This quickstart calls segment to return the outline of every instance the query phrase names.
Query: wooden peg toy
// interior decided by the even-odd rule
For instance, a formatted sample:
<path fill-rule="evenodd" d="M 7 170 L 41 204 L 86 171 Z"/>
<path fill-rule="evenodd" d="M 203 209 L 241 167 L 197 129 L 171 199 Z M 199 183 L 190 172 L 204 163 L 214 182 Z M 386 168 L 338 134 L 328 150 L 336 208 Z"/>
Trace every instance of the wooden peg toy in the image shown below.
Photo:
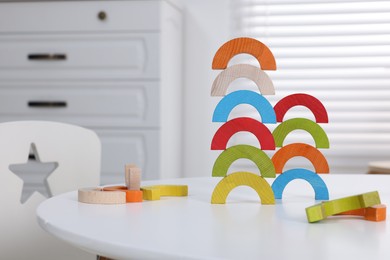
<path fill-rule="evenodd" d="M 308 144 L 300 143 L 292 143 L 284 146 L 275 153 L 272 158 L 273 163 L 275 167 L 275 173 L 282 173 L 284 167 L 288 160 L 295 157 L 300 156 L 308 159 L 313 165 L 316 173 L 329 173 L 329 166 L 327 161 L 323 154 L 316 148 Z"/>
<path fill-rule="evenodd" d="M 326 110 L 321 101 L 316 98 L 312 96 L 307 94 L 297 93 L 298 94 L 293 94 L 285 97 L 278 102 L 274 107 L 277 119 L 277 122 L 282 122 L 285 115 L 290 108 L 297 106 L 303 106 L 308 108 L 314 115 L 317 123 L 328 123 L 328 115 Z"/>
<path fill-rule="evenodd" d="M 110 192 L 120 192 L 125 193 L 126 198 L 126 202 L 129 203 L 138 202 L 142 202 L 143 200 L 143 192 L 140 190 L 130 190 L 125 186 L 106 186 L 108 187 L 103 187 L 103 191 Z"/>
<path fill-rule="evenodd" d="M 310 207 L 306 208 L 306 212 L 307 218 L 310 223 L 316 222 L 327 218 L 327 217 L 348 211 L 375 206 L 376 205 L 381 204 L 379 193 L 376 191 L 366 193 L 352 196 L 351 196 L 329 201 L 314 205 Z"/>
<path fill-rule="evenodd" d="M 313 138 L 315 142 L 317 148 L 329 148 L 329 140 L 325 132 L 320 125 L 308 119 L 304 118 L 293 118 L 283 122 L 274 129 L 273 134 L 275 141 L 276 147 L 282 147 L 285 139 L 289 133 L 293 131 L 298 129 L 307 131 Z"/>
<path fill-rule="evenodd" d="M 95 187 L 93 188 L 82 188 L 78 190 L 78 201 L 83 203 L 96 204 L 122 204 L 126 203 L 126 194 L 123 192 L 119 191 L 107 192 L 102 190 L 104 189 Z"/>
<path fill-rule="evenodd" d="M 234 108 L 239 105 L 243 104 L 247 104 L 252 106 L 260 113 L 262 123 L 276 123 L 276 116 L 273 108 L 269 101 L 263 96 L 255 92 L 247 90 L 239 90 L 231 93 L 225 96 L 217 105 L 214 111 L 212 122 L 224 122 L 228 121 L 229 115 Z"/>
<path fill-rule="evenodd" d="M 226 199 L 230 192 L 235 188 L 239 186 L 248 186 L 256 191 L 261 201 L 261 204 L 275 204 L 274 194 L 270 186 L 266 180 L 262 177 L 256 174 L 248 172 L 237 172 L 230 174 L 224 178 L 218 183 L 213 192 L 211 202 L 213 204 L 226 204 Z"/>
<path fill-rule="evenodd" d="M 238 78 L 246 78 L 251 80 L 256 83 L 259 90 L 262 95 L 274 95 L 275 91 L 274 86 L 272 81 L 266 73 L 262 70 L 255 66 L 247 64 L 238 64 L 229 67 L 221 72 L 216 78 L 213 83 L 211 92 L 211 96 L 225 96 L 228 88 L 231 83 Z"/>
<path fill-rule="evenodd" d="M 128 190 L 140 190 L 141 176 L 141 169 L 139 168 L 134 164 L 126 164 L 125 167 L 125 179 L 126 185 Z"/>
<path fill-rule="evenodd" d="M 223 44 L 217 51 L 213 59 L 212 65 L 212 69 L 226 69 L 230 59 L 236 55 L 244 53 L 249 54 L 256 58 L 260 64 L 261 70 L 276 70 L 276 64 L 275 59 L 271 51 L 266 45 L 261 42 L 257 40 L 252 38 L 243 37 L 233 39 Z"/>
<path fill-rule="evenodd" d="M 188 186 L 186 185 L 152 185 L 154 186 L 149 186 L 141 187 L 141 189 L 143 193 L 143 199 L 148 200 L 160 200 L 161 196 L 176 196 L 174 197 L 183 196 L 188 196 Z"/>
<path fill-rule="evenodd" d="M 382 204 L 378 204 L 380 205 L 375 205 L 370 207 L 347 211 L 335 215 L 349 215 L 360 216 L 364 217 L 365 220 L 377 222 L 386 220 L 386 205 Z"/>
<path fill-rule="evenodd" d="M 267 178 L 275 178 L 275 169 L 272 161 L 265 152 L 256 147 L 249 145 L 235 145 L 225 150 L 219 155 L 214 164 L 212 171 L 212 177 L 224 177 L 227 175 L 229 167 L 231 166 L 234 161 L 244 158 L 250 160 L 255 163 L 259 170 L 262 177 Z"/>
<path fill-rule="evenodd" d="M 212 150 L 225 150 L 227 146 L 228 141 L 234 134 L 238 132 L 245 131 L 249 132 L 255 135 L 260 144 L 261 150 L 275 150 L 275 144 L 273 136 L 269 129 L 262 123 L 254 119 L 246 117 L 240 117 L 228 121 L 219 128 L 215 134 L 212 140 L 211 147 Z"/>
<path fill-rule="evenodd" d="M 325 183 L 320 176 L 316 174 L 316 173 L 306 169 L 302 169 L 298 168 L 299 169 L 292 169 L 284 172 L 276 178 L 272 184 L 272 189 L 274 193 L 276 199 L 282 199 L 282 195 L 285 188 L 290 182 L 297 179 L 301 179 L 307 181 L 312 187 L 315 193 L 315 200 L 329 200 L 329 194 L 328 189 Z"/>

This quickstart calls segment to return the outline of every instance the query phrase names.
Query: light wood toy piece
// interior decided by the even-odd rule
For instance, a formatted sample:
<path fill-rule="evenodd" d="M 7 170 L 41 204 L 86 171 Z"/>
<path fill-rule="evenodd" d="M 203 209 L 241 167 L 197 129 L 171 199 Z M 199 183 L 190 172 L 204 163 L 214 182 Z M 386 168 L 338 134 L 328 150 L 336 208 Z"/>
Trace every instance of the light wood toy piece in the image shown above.
<path fill-rule="evenodd" d="M 258 93 L 253 91 L 245 90 L 239 90 L 231 93 L 225 96 L 217 105 L 214 111 L 212 122 L 227 122 L 230 112 L 237 106 L 243 104 L 247 104 L 253 106 L 259 113 L 261 117 L 261 121 L 264 123 L 276 123 L 276 116 L 273 108 L 269 101 L 264 97 Z"/>
<path fill-rule="evenodd" d="M 354 210 L 343 212 L 335 215 L 349 215 L 360 216 L 364 217 L 365 220 L 378 222 L 386 220 L 386 205 L 382 204 L 378 204 L 380 205 L 375 205 L 370 207 Z"/>
<path fill-rule="evenodd" d="M 109 192 L 105 191 L 104 192 L 102 188 L 93 187 L 95 188 L 82 188 L 78 190 L 78 201 L 83 203 L 96 204 L 122 204 L 126 203 L 126 195 L 124 192 L 118 191 Z"/>
<path fill-rule="evenodd" d="M 214 164 L 212 172 L 212 177 L 226 177 L 229 168 L 234 161 L 244 158 L 253 161 L 257 166 L 259 170 L 262 177 L 267 178 L 275 178 L 275 169 L 272 161 L 265 152 L 253 146 L 247 145 L 235 145 L 225 150 L 219 155 Z"/>
<path fill-rule="evenodd" d="M 186 185 L 152 185 L 154 186 L 149 186 L 141 187 L 141 189 L 143 193 L 143 199 L 148 200 L 160 200 L 161 196 L 173 196 L 177 197 L 182 196 L 188 196 L 188 186 Z"/>
<path fill-rule="evenodd" d="M 282 199 L 282 195 L 285 188 L 290 182 L 297 179 L 301 179 L 307 181 L 312 187 L 315 193 L 315 200 L 329 200 L 329 194 L 328 189 L 325 183 L 320 176 L 316 174 L 316 173 L 306 169 L 302 169 L 298 168 L 299 169 L 292 169 L 284 172 L 276 178 L 272 184 L 272 189 L 274 193 L 276 199 Z"/>
<path fill-rule="evenodd" d="M 373 161 L 368 163 L 368 173 L 371 174 L 390 174 L 390 161 L 386 160 L 388 161 Z"/>
<path fill-rule="evenodd" d="M 237 172 L 230 174 L 224 178 L 218 183 L 213 192 L 211 202 L 213 204 L 226 204 L 226 199 L 230 192 L 235 188 L 239 186 L 248 186 L 256 191 L 261 201 L 261 204 L 275 204 L 274 194 L 270 186 L 266 180 L 262 177 L 256 174 L 248 172 Z"/>
<path fill-rule="evenodd" d="M 141 176 L 141 169 L 139 168 L 134 164 L 129 164 L 125 165 L 125 179 L 126 185 L 128 190 L 134 190 L 138 191 L 140 190 Z"/>
<path fill-rule="evenodd" d="M 275 167 L 275 173 L 282 173 L 284 167 L 288 160 L 295 157 L 300 156 L 308 159 L 313 165 L 316 173 L 329 173 L 329 166 L 327 161 L 323 154 L 316 148 L 308 144 L 300 143 L 292 143 L 284 146 L 276 152 L 272 158 L 273 163 Z"/>
<path fill-rule="evenodd" d="M 231 137 L 236 133 L 241 131 L 245 131 L 250 132 L 255 135 L 259 142 L 262 150 L 275 150 L 275 144 L 273 136 L 269 129 L 262 123 L 254 119 L 246 117 L 242 117 L 240 118 L 236 118 L 228 121 L 219 128 L 215 134 L 212 140 L 211 147 L 212 150 L 225 150 L 228 142 Z"/>
<path fill-rule="evenodd" d="M 321 101 L 311 95 L 298 93 L 297 94 L 293 94 L 285 97 L 278 102 L 274 107 L 277 119 L 277 122 L 282 122 L 285 115 L 290 108 L 297 106 L 303 106 L 308 108 L 312 112 L 316 119 L 316 123 L 328 123 L 328 115 L 326 110 Z"/>
<path fill-rule="evenodd" d="M 307 131 L 313 138 L 315 142 L 317 148 L 329 148 L 329 140 L 324 130 L 316 123 L 308 119 L 304 118 L 293 118 L 283 122 L 274 129 L 273 134 L 275 141 L 276 147 L 282 147 L 285 139 L 289 133 L 295 130 L 299 129 Z"/>
<path fill-rule="evenodd" d="M 307 218 L 310 223 L 319 221 L 327 218 L 327 217 L 351 210 L 355 210 L 363 208 L 371 207 L 376 205 L 381 204 L 379 193 L 376 191 L 366 193 L 352 196 L 351 196 L 329 201 L 314 205 L 310 207 L 306 208 L 306 212 Z"/>
<path fill-rule="evenodd" d="M 256 83 L 259 90 L 262 95 L 274 95 L 275 91 L 274 86 L 272 81 L 266 73 L 255 66 L 247 64 L 238 64 L 229 67 L 221 72 L 216 78 L 213 83 L 211 92 L 211 96 L 225 96 L 230 83 L 239 78 L 246 78 L 251 80 Z"/>
<path fill-rule="evenodd" d="M 138 202 L 142 202 L 143 200 L 143 192 L 140 190 L 130 190 L 125 186 L 106 186 L 108 187 L 103 187 L 103 191 L 108 192 L 121 192 L 125 194 L 126 198 L 126 202 L 129 203 Z"/>
<path fill-rule="evenodd" d="M 236 55 L 244 53 L 249 54 L 255 57 L 258 61 L 260 65 L 262 70 L 276 70 L 276 64 L 275 59 L 271 51 L 266 45 L 261 42 L 257 40 L 252 38 L 243 37 L 233 39 L 223 44 L 218 50 L 215 55 L 213 59 L 212 65 L 212 69 L 226 69 L 230 59 Z"/>

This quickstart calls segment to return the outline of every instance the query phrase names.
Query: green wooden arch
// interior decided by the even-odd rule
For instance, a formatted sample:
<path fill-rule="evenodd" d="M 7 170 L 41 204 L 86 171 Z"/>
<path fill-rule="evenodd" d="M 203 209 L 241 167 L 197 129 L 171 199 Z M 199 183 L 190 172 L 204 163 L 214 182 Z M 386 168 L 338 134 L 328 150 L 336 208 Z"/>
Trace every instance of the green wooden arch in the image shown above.
<path fill-rule="evenodd" d="M 285 139 L 289 133 L 295 130 L 299 129 L 304 130 L 311 134 L 315 142 L 317 148 L 329 148 L 329 140 L 325 132 L 320 125 L 308 119 L 302 118 L 293 118 L 283 122 L 274 129 L 273 134 L 275 142 L 276 147 L 282 147 Z"/>
<path fill-rule="evenodd" d="M 235 161 L 242 158 L 248 159 L 254 162 L 257 166 L 260 171 L 261 177 L 275 178 L 275 169 L 272 161 L 265 152 L 256 147 L 248 145 L 235 145 L 225 150 L 219 155 L 214 164 L 212 172 L 212 177 L 225 177 L 231 164 Z"/>

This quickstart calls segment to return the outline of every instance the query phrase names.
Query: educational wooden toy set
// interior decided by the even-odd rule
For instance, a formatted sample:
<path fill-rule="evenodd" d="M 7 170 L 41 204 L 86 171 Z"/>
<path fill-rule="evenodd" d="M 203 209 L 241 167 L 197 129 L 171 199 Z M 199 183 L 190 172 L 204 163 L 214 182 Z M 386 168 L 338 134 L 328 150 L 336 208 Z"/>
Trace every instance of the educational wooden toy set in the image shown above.
<path fill-rule="evenodd" d="M 307 181 L 315 191 L 315 200 L 329 200 L 329 193 L 326 184 L 318 174 L 329 173 L 329 166 L 325 157 L 319 149 L 329 148 L 329 139 L 320 124 L 328 123 L 328 114 L 321 101 L 310 95 L 302 93 L 297 93 L 284 97 L 273 107 L 264 95 L 275 95 L 275 90 L 272 81 L 264 70 L 276 70 L 276 63 L 273 55 L 269 48 L 261 42 L 251 38 L 235 38 L 222 45 L 215 54 L 212 64 L 212 69 L 221 70 L 212 85 L 211 96 L 223 96 L 213 112 L 212 123 L 223 123 L 216 132 L 211 142 L 211 149 L 222 151 L 215 161 L 212 171 L 212 177 L 223 177 L 214 189 L 211 199 L 211 204 L 225 204 L 228 194 L 235 188 L 242 185 L 251 187 L 257 192 L 262 204 L 275 204 L 275 199 L 282 199 L 283 190 L 292 180 L 301 179 Z M 309 222 L 315 222 L 332 215 L 347 214 L 364 216 L 368 220 L 380 221 L 384 220 L 386 207 L 380 204 L 379 193 L 373 192 L 324 203 L 310 207 L 306 211 Z M 247 104 L 253 106 L 260 114 L 261 122 L 253 118 L 243 117 L 229 119 L 230 112 L 239 104 Z M 259 147 L 243 144 L 227 147 L 228 142 L 233 135 L 240 131 L 250 132 L 256 137 L 259 143 Z M 304 143 L 293 143 L 284 145 L 284 141 L 289 133 L 299 129 L 308 132 L 315 142 L 315 146 Z M 241 171 L 228 174 L 228 170 L 235 161 L 242 158 L 250 160 L 258 167 L 260 174 L 249 172 Z M 246 78 L 256 83 L 259 92 L 244 90 L 238 90 L 227 94 L 228 87 L 236 78 Z M 306 158 L 313 164 L 314 172 L 308 169 L 298 168 L 283 171 L 284 167 L 287 161 L 298 156 Z M 295 118 L 284 120 L 286 113 L 295 106 L 304 106 L 313 113 L 315 121 L 304 118 Z M 259 62 L 260 68 L 247 64 L 238 64 L 228 67 L 229 62 L 233 56 L 243 53 L 250 54 Z M 281 148 L 271 158 L 262 150 L 275 150 L 277 146 Z M 266 124 L 275 124 L 279 123 L 271 134 Z M 275 178 L 271 187 L 264 178 Z M 365 200 L 370 202 L 360 204 L 355 201 Z M 276 173 L 280 174 L 276 178 Z"/>
<path fill-rule="evenodd" d="M 301 93 L 292 94 L 283 98 L 273 107 L 264 96 L 276 94 L 272 80 L 263 70 L 276 70 L 276 64 L 273 54 L 267 46 L 253 38 L 236 38 L 225 43 L 218 50 L 213 58 L 212 69 L 222 70 L 213 82 L 211 96 L 223 96 L 214 111 L 212 119 L 213 123 L 223 123 L 214 135 L 211 142 L 211 149 L 222 151 L 217 158 L 212 169 L 212 177 L 223 177 L 214 189 L 211 199 L 211 204 L 225 204 L 229 193 L 238 186 L 248 186 L 256 191 L 262 204 L 275 204 L 275 199 L 282 199 L 283 190 L 292 180 L 301 179 L 307 181 L 314 190 L 316 200 L 326 201 L 306 208 L 307 219 L 310 223 L 320 221 L 330 216 L 345 215 L 360 216 L 367 220 L 374 221 L 382 221 L 386 219 L 386 206 L 381 203 L 378 192 L 375 191 L 329 201 L 329 193 L 326 184 L 318 174 L 324 174 L 329 173 L 329 166 L 325 157 L 319 149 L 329 148 L 329 139 L 320 124 L 328 123 L 328 114 L 322 103 L 316 98 L 307 94 Z M 118 204 L 134 202 L 141 202 L 145 200 L 158 200 L 163 196 L 188 196 L 188 189 L 187 185 L 158 185 L 141 187 L 141 170 L 135 164 L 127 164 L 125 168 L 125 180 L 126 186 L 113 186 L 78 189 L 78 198 L 80 202 L 96 204 Z M 240 104 L 248 104 L 255 108 L 260 115 L 261 121 L 248 117 L 229 118 L 231 111 Z M 230 147 L 226 146 L 233 135 L 242 131 L 252 133 L 257 139 L 260 147 L 244 144 L 238 144 Z M 313 138 L 315 146 L 304 143 L 292 143 L 284 145 L 284 141 L 289 134 L 298 129 L 308 132 Z M 235 79 L 244 77 L 256 83 L 259 91 L 239 90 L 227 94 L 228 87 Z M 244 171 L 240 171 L 228 174 L 229 167 L 238 159 L 248 159 L 256 165 L 260 174 Z M 228 63 L 232 57 L 241 53 L 250 54 L 258 60 L 261 68 L 247 64 L 238 64 L 227 67 Z M 304 106 L 313 113 L 315 120 L 299 118 L 284 119 L 287 112 L 295 106 Z M 314 170 L 299 168 L 284 170 L 286 163 L 291 159 L 298 156 L 306 158 L 312 163 Z M 270 158 L 263 150 L 275 150 L 280 147 Z M 272 133 L 265 124 L 278 124 Z M 271 186 L 264 178 L 275 178 Z"/>
<path fill-rule="evenodd" d="M 325 108 L 319 100 L 312 96 L 305 94 L 293 94 L 282 99 L 273 107 L 264 95 L 275 95 L 274 83 L 263 70 L 276 70 L 276 64 L 273 54 L 266 45 L 252 38 L 236 38 L 222 45 L 214 56 L 212 69 L 224 69 L 216 78 L 212 85 L 211 96 L 224 96 L 215 108 L 212 121 L 225 123 L 216 131 L 211 143 L 211 150 L 222 150 L 213 167 L 212 176 L 217 177 L 224 177 L 214 190 L 211 203 L 225 203 L 227 194 L 238 185 L 247 185 L 253 187 L 259 194 L 262 204 L 274 204 L 275 200 L 265 198 L 273 197 L 281 200 L 283 191 L 288 183 L 296 179 L 303 179 L 310 183 L 314 190 L 316 199 L 327 200 L 329 197 L 326 185 L 317 173 L 329 173 L 329 167 L 326 159 L 317 148 L 329 148 L 329 141 L 327 135 L 318 123 L 328 123 L 328 116 Z M 227 175 L 228 169 L 233 162 L 244 157 L 252 161 L 258 166 L 261 176 L 254 173 L 244 172 Z M 227 148 L 226 146 L 230 138 L 236 133 L 242 131 L 249 132 L 256 136 L 260 144 L 260 148 L 249 145 L 237 145 Z M 316 143 L 316 147 L 301 143 L 296 143 L 283 146 L 283 142 L 289 133 L 298 129 L 304 130 L 311 134 Z M 261 116 L 261 121 L 246 117 L 228 119 L 231 111 L 240 104 L 248 104 L 254 107 Z M 294 169 L 283 172 L 283 168 L 287 161 L 295 156 L 301 156 L 310 160 L 314 166 L 315 172 L 305 169 Z M 226 94 L 230 83 L 240 77 L 246 78 L 255 82 L 259 89 L 259 93 L 247 90 L 239 90 Z M 285 114 L 294 106 L 305 106 L 315 115 L 316 122 L 303 118 L 296 118 L 283 121 Z M 253 55 L 260 62 L 260 68 L 246 64 L 239 64 L 227 67 L 229 61 L 235 54 L 245 53 Z M 275 173 L 283 173 L 275 179 L 271 188 L 262 178 L 276 178 Z M 271 159 L 263 150 L 275 150 L 277 146 L 281 147 Z M 265 124 L 275 124 L 281 122 L 272 133 Z M 252 184 L 254 180 L 258 185 Z M 258 189 L 265 190 L 261 193 Z"/>

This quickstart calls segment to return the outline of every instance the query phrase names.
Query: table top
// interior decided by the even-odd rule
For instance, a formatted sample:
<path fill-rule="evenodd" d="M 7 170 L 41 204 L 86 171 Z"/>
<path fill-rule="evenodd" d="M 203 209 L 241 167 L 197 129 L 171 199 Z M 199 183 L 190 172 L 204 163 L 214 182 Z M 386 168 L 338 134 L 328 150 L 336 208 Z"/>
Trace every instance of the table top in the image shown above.
<path fill-rule="evenodd" d="M 220 179 L 212 177 L 165 180 L 144 182 L 143 185 L 160 184 L 187 184 L 189 188 L 189 197 L 163 197 L 158 201 L 145 201 L 141 203 L 130 203 L 118 205 L 102 205 L 78 203 L 76 191 L 53 197 L 43 202 L 37 209 L 38 221 L 42 228 L 53 235 L 87 251 L 117 259 L 137 259 L 141 258 L 168 259 L 266 259 L 341 259 L 346 257 L 356 259 L 390 259 L 390 228 L 386 221 L 380 222 L 365 221 L 361 217 L 351 216 L 332 217 L 316 223 L 308 223 L 305 208 L 320 202 L 314 200 L 314 191 L 306 181 L 295 180 L 287 185 L 282 200 L 277 200 L 276 205 L 261 205 L 258 195 L 250 188 L 242 186 L 235 189 L 229 194 L 226 204 L 210 204 L 212 191 Z M 330 200 L 376 190 L 378 190 L 383 204 L 390 205 L 390 175 L 352 175 L 330 174 L 321 176 L 329 188 Z M 274 179 L 266 179 L 270 184 Z"/>

